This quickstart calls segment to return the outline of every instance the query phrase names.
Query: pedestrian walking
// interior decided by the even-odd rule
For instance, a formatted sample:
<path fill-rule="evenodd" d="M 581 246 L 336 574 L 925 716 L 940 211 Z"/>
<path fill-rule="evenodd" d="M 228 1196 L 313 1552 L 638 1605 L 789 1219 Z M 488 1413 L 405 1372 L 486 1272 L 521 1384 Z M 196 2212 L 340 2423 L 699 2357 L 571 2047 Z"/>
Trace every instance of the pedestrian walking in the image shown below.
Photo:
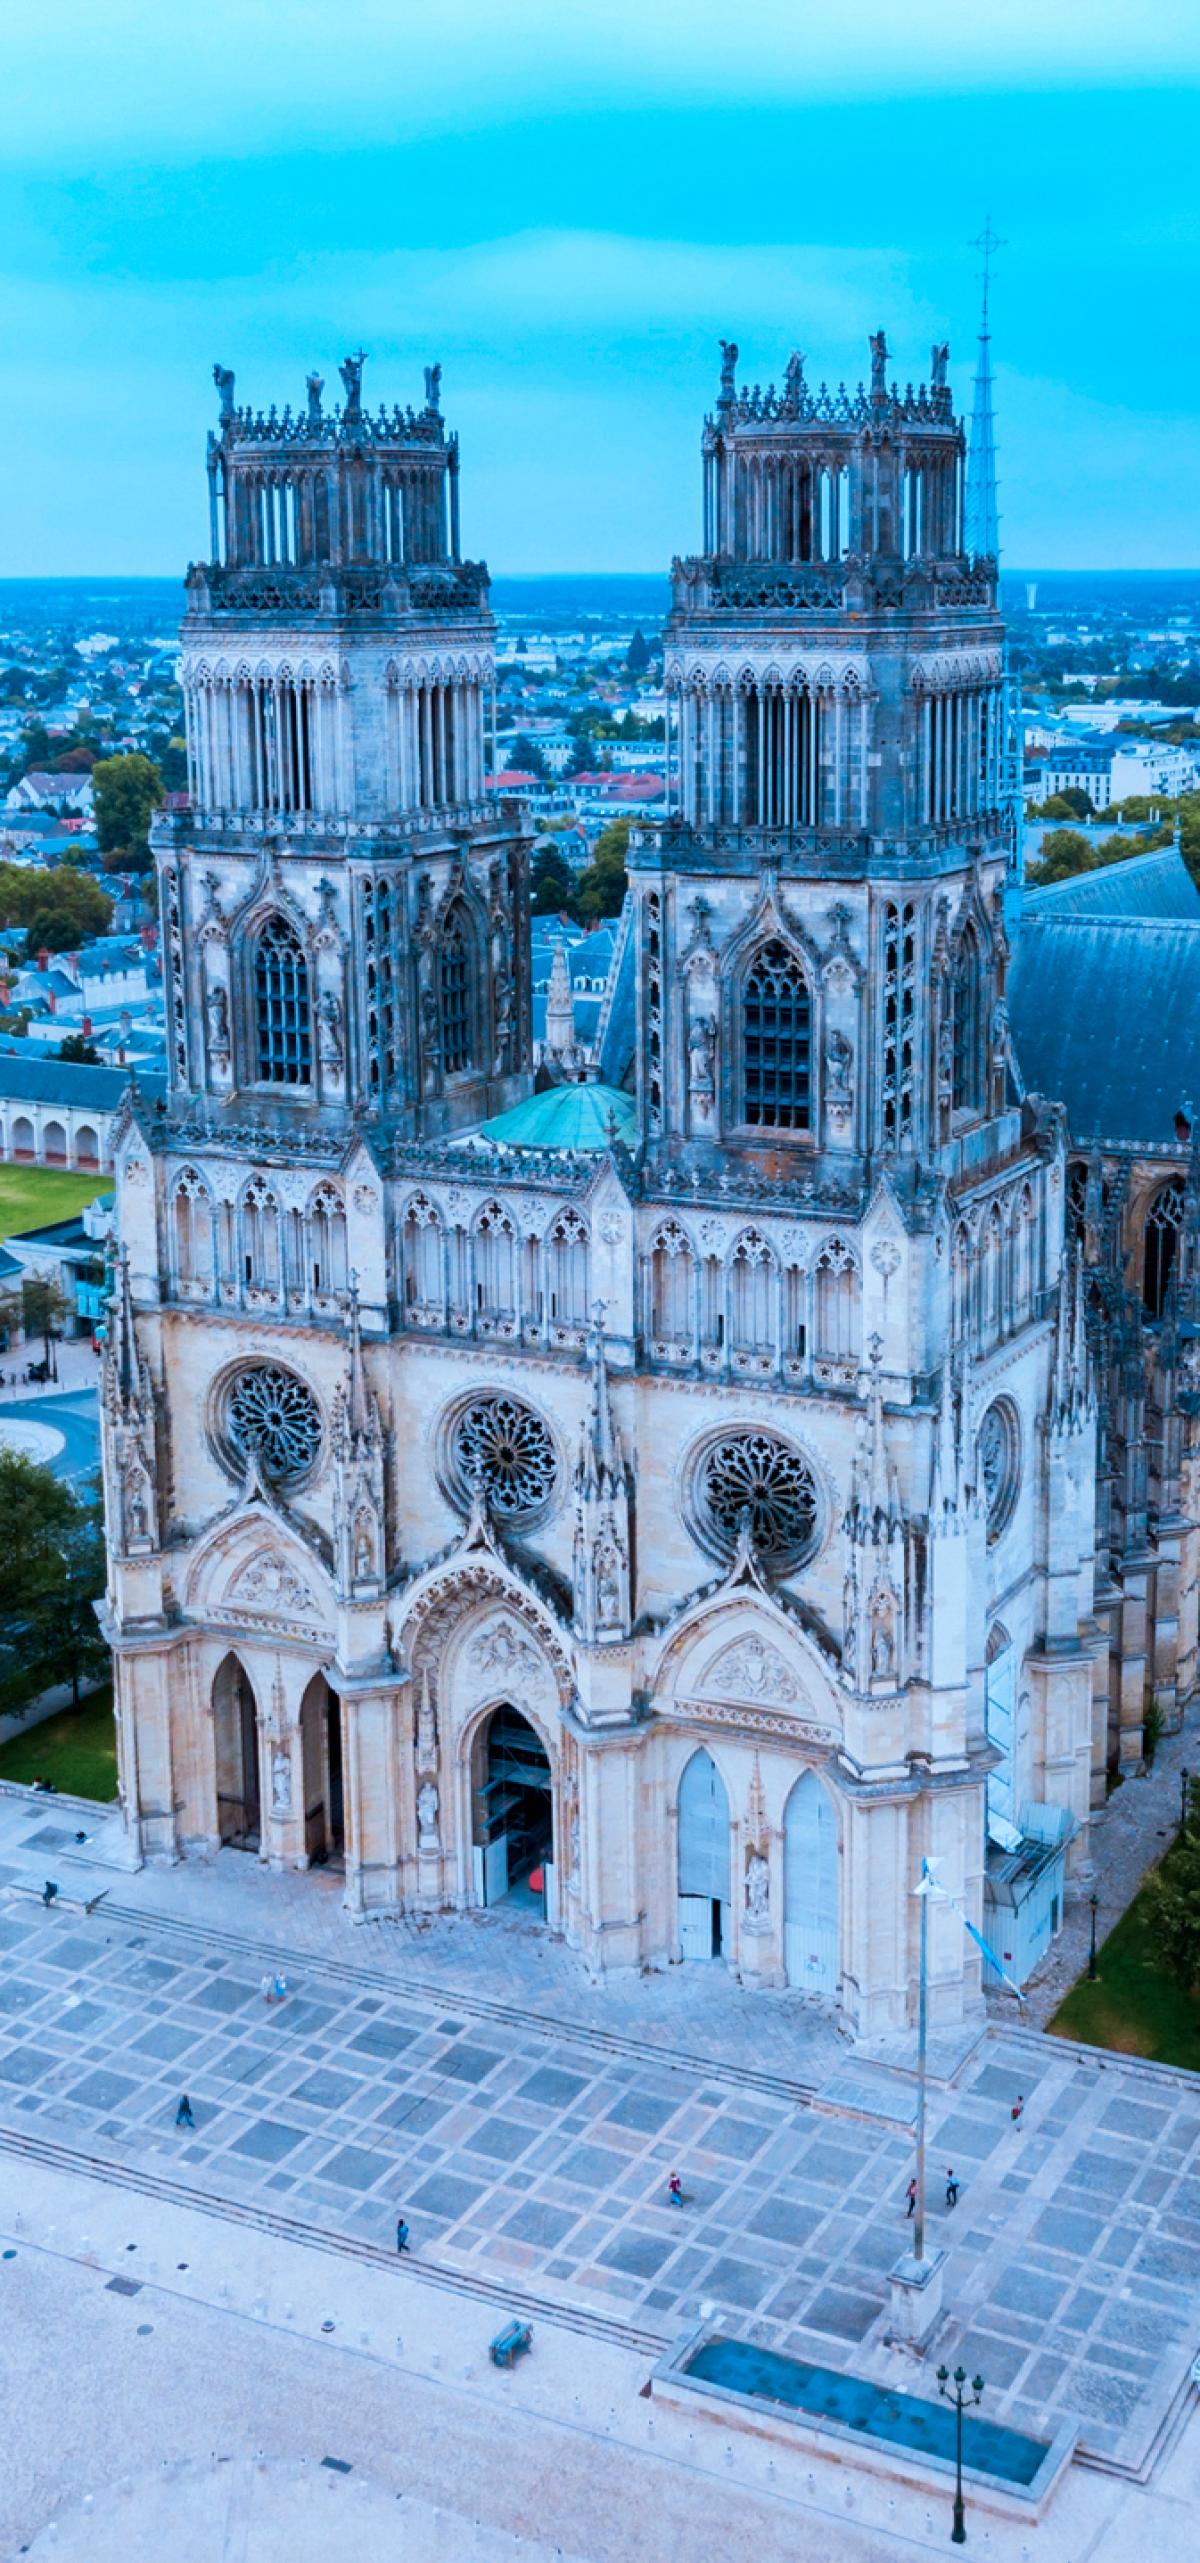
<path fill-rule="evenodd" d="M 907 2199 L 906 2217 L 910 2220 L 914 2218 L 917 2198 L 917 2182 L 914 2176 L 909 2182 L 906 2195 Z"/>
<path fill-rule="evenodd" d="M 181 2097 L 178 2104 L 175 2120 L 176 2127 L 194 2129 L 195 2123 L 192 2107 L 189 2097 L 186 2092 Z"/>
<path fill-rule="evenodd" d="M 1022 2121 L 1025 2103 L 1022 2095 L 1018 2095 L 1009 2112 L 1013 2126 L 1018 2126 Z"/>
<path fill-rule="evenodd" d="M 947 2172 L 946 2183 L 946 2203 L 948 2210 L 956 2207 L 958 2200 L 960 2184 L 955 2173 L 951 2167 Z"/>
<path fill-rule="evenodd" d="M 408 2251 L 410 2227 L 402 2216 L 397 2219 L 396 2232 L 396 2248 L 398 2256 Z"/>
<path fill-rule="evenodd" d="M 684 2195 L 679 2174 L 675 2172 L 670 2176 L 667 2186 L 669 2200 L 678 2207 L 682 2207 L 684 2203 Z"/>

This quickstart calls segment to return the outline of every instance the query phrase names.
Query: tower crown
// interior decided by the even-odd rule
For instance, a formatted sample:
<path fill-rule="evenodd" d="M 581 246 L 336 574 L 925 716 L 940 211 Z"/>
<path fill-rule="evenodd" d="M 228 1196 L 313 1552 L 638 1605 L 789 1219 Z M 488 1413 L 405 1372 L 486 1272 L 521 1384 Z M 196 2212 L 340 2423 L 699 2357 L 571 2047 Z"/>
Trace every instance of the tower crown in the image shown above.
<path fill-rule="evenodd" d="M 305 410 L 238 407 L 232 371 L 213 367 L 220 400 L 220 427 L 208 439 L 211 560 L 192 580 L 202 583 L 208 610 L 257 604 L 264 571 L 284 580 L 280 601 L 316 604 L 322 584 L 313 574 L 328 571 L 340 602 L 354 602 L 355 581 L 340 581 L 339 571 L 385 572 L 402 595 L 408 571 L 419 571 L 420 604 L 477 603 L 487 588 L 483 567 L 459 562 L 458 437 L 447 434 L 440 407 L 440 365 L 426 367 L 424 407 L 364 408 L 362 393 L 363 356 L 347 356 L 340 368 L 345 397 L 341 406 L 325 410 L 321 376 L 309 375 Z"/>
<path fill-rule="evenodd" d="M 704 425 L 704 556 L 711 562 L 770 564 L 787 568 L 848 563 L 960 561 L 962 553 L 962 470 L 964 439 L 946 379 L 948 348 L 942 343 L 932 348 L 929 384 L 901 388 L 888 380 L 888 346 L 882 330 L 871 337 L 871 379 L 853 392 L 809 387 L 801 354 L 791 356 L 780 387 L 736 387 L 737 346 L 723 341 L 719 399 Z"/>

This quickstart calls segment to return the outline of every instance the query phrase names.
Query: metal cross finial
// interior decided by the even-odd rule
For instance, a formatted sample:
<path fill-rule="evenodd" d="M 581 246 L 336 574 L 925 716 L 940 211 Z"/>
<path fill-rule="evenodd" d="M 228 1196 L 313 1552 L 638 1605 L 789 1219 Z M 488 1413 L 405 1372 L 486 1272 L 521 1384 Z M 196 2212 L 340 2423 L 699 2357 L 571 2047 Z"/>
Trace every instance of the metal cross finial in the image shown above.
<path fill-rule="evenodd" d="M 990 291 L 991 263 L 997 252 L 1008 245 L 993 230 L 990 214 L 986 217 L 982 233 L 968 245 L 981 252 L 983 259 L 983 295 L 982 318 L 980 335 L 987 337 Z"/>

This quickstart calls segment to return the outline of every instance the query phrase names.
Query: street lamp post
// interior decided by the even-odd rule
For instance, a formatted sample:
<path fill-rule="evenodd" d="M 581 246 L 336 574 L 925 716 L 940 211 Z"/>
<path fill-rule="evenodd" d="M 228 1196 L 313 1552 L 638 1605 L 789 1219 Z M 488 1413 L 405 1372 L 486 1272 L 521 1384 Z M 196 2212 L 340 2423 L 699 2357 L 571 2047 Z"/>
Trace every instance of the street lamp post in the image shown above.
<path fill-rule="evenodd" d="M 1097 1947 L 1096 1943 L 1098 1896 L 1094 1891 L 1089 1898 L 1091 1911 L 1090 1924 L 1090 1948 L 1088 1968 L 1088 1980 L 1095 1982 L 1097 1977 Z"/>
<path fill-rule="evenodd" d="M 965 2370 L 961 2365 L 954 2370 L 952 2379 L 948 2367 L 943 2364 L 937 2371 L 938 2389 L 954 2410 L 956 2422 L 956 2479 L 951 2542 L 960 2545 L 966 2543 L 962 2475 L 963 2411 L 980 2403 L 984 2389 L 984 2380 L 978 2374 L 971 2380 L 970 2395 L 965 2392 L 967 2381 Z"/>

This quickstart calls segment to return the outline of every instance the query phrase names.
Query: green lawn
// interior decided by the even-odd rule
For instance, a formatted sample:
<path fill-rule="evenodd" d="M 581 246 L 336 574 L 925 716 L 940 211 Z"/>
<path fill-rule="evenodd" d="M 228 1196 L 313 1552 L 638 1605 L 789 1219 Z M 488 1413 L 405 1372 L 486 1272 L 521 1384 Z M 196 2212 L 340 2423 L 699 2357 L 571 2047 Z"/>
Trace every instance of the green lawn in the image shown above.
<path fill-rule="evenodd" d="M 1190 1993 L 1157 1966 L 1148 1931 L 1143 1890 L 1098 1950 L 1096 1982 L 1080 1977 L 1048 2025 L 1051 2033 L 1162 2063 L 1200 2071 L 1200 1994 Z"/>
<path fill-rule="evenodd" d="M 84 1700 L 78 1711 L 68 1709 L 0 1744 L 0 1779 L 27 1784 L 42 1777 L 67 1794 L 109 1802 L 117 1796 L 116 1744 L 111 1686 L 107 1684 Z"/>
<path fill-rule="evenodd" d="M 0 1240 L 32 1228 L 44 1226 L 72 1217 L 99 1194 L 113 1191 L 112 1175 L 88 1174 L 0 1163 Z"/>

